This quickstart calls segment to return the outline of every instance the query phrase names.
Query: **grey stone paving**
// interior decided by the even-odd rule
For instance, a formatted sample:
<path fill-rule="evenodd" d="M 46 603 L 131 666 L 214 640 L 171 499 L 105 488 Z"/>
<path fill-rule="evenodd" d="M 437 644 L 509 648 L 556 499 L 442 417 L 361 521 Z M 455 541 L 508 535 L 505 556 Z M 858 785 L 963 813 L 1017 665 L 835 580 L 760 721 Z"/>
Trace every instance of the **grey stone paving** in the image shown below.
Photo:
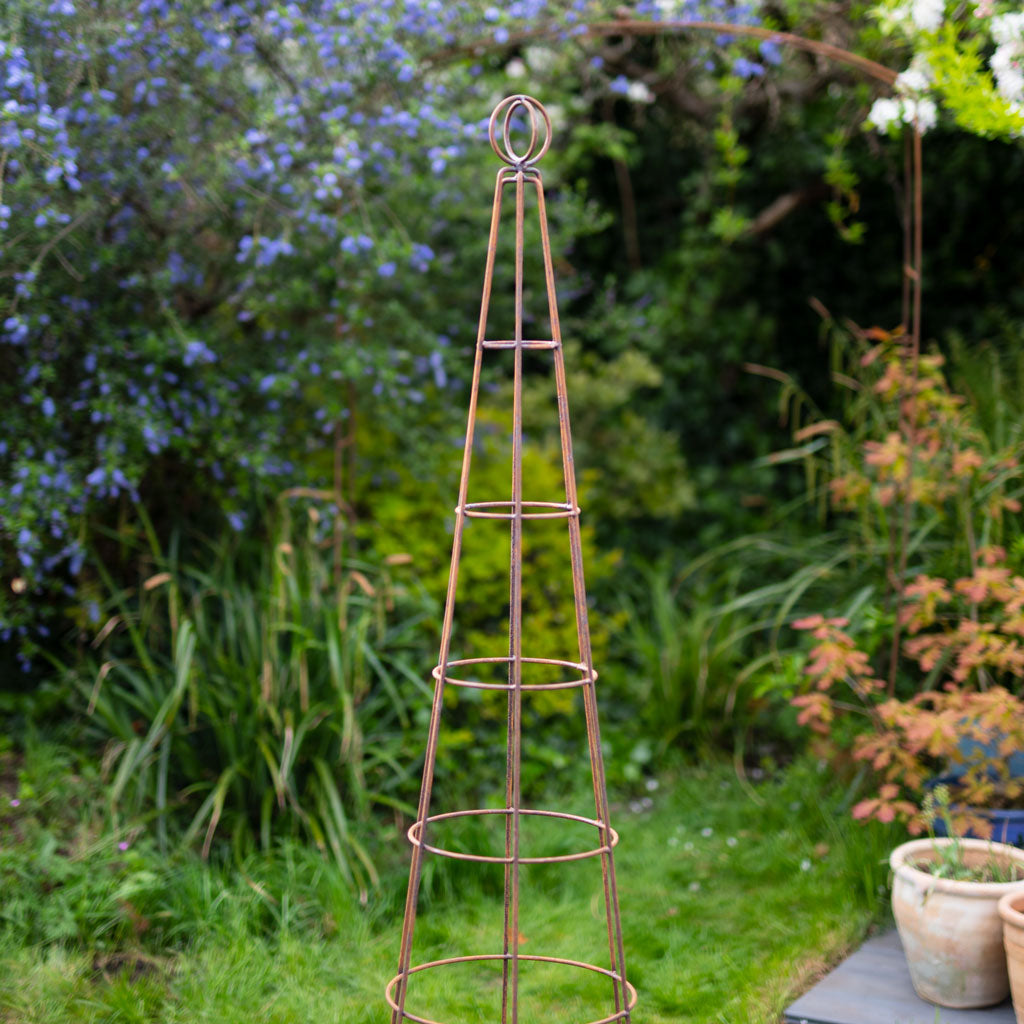
<path fill-rule="evenodd" d="M 792 1024 L 928 1024 L 1016 1024 L 1014 1013 L 1009 1000 L 995 1007 L 972 1010 L 955 1010 L 937 1007 L 920 999 L 913 989 L 897 933 L 890 931 L 869 939 L 856 951 L 788 1008 L 785 1019 Z"/>

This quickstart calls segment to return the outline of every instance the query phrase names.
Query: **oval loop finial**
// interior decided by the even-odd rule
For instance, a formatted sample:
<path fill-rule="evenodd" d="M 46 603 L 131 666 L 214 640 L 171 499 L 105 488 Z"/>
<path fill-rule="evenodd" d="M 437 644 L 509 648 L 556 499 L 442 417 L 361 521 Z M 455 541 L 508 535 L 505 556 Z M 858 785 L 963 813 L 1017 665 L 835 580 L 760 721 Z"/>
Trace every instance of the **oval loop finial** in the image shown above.
<path fill-rule="evenodd" d="M 501 160 L 517 169 L 525 169 L 538 162 L 548 150 L 551 139 L 551 123 L 549 115 L 542 104 L 530 96 L 519 94 L 504 99 L 495 108 L 490 119 L 488 132 L 492 149 Z M 510 136 L 513 116 L 520 110 L 524 110 L 529 120 L 530 134 L 529 143 L 524 154 L 517 153 L 513 147 Z M 498 120 L 504 113 L 499 139 Z M 543 130 L 543 136 L 538 149 L 538 142 Z"/>

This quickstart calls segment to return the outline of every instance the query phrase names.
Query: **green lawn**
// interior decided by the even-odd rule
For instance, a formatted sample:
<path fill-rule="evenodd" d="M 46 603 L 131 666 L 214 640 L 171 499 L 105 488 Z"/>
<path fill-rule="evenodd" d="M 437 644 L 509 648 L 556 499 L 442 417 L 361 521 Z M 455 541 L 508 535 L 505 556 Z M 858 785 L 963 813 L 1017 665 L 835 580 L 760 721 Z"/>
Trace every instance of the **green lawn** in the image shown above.
<path fill-rule="evenodd" d="M 883 911 L 887 833 L 852 825 L 835 807 L 817 770 L 803 765 L 752 793 L 727 769 L 691 770 L 663 780 L 646 802 L 615 806 L 613 822 L 622 836 L 616 858 L 629 978 L 640 992 L 637 1024 L 677 1022 L 773 1022 L 790 999 L 862 937 Z M 10 926 L 0 948 L 0 1020 L 28 1024 L 67 1022 L 341 1022 L 355 1024 L 390 1020 L 381 992 L 397 961 L 405 873 L 399 862 L 362 907 L 331 869 L 309 852 L 285 847 L 277 857 L 247 862 L 245 870 L 208 868 L 190 859 L 165 869 L 142 868 L 131 892 L 113 890 L 109 898 L 137 919 L 135 937 L 112 942 L 100 935 L 89 949 L 74 941 L 29 943 Z M 521 952 L 608 962 L 597 861 L 525 869 L 522 888 Z M 502 911 L 500 867 L 462 867 L 433 857 L 418 920 L 414 961 L 500 950 Z M 527 963 L 522 970 L 521 1024 L 575 1024 L 611 1013 L 606 981 L 569 969 Z M 452 1023 L 497 1021 L 501 978 L 493 965 L 455 967 L 414 977 L 407 1008 L 423 1016 Z M 524 831 L 531 852 L 552 852 L 560 841 L 553 833 Z M 152 892 L 141 895 L 148 869 Z"/>

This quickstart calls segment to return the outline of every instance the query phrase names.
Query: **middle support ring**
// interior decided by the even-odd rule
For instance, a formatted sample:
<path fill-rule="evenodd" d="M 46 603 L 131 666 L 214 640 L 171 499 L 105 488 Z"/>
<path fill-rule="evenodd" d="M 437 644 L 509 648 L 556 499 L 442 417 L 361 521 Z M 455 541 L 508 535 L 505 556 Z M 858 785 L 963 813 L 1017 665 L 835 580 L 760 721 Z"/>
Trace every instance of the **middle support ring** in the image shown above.
<path fill-rule="evenodd" d="M 520 659 L 523 664 L 555 666 L 580 674 L 580 678 L 548 683 L 521 684 L 519 688 L 523 691 L 559 690 L 583 687 L 596 681 L 598 674 L 593 668 L 588 669 L 584 664 L 565 660 L 524 657 Z M 509 683 L 493 683 L 453 678 L 447 674 L 452 668 L 476 665 L 511 664 L 513 659 L 508 656 L 492 656 L 453 660 L 446 663 L 443 681 L 453 686 L 488 690 L 509 691 L 515 688 Z M 442 668 L 439 664 L 430 671 L 435 681 L 442 681 Z"/>
<path fill-rule="evenodd" d="M 474 862 L 508 864 L 513 863 L 513 857 L 465 853 L 446 849 L 422 843 L 420 837 L 422 822 L 417 820 L 408 828 L 407 835 L 413 846 L 421 846 L 426 851 L 449 858 Z M 609 853 L 619 842 L 618 832 L 607 826 L 610 842 L 594 848 L 574 853 L 548 856 L 520 857 L 516 861 L 521 864 L 549 864 L 581 860 Z M 575 822 L 595 827 L 603 834 L 607 827 L 599 820 L 563 812 L 535 809 L 520 809 L 518 813 L 522 816 L 553 818 Z M 425 822 L 431 823 L 460 818 L 496 815 L 510 816 L 513 812 L 508 808 L 486 808 L 450 812 L 426 817 Z"/>

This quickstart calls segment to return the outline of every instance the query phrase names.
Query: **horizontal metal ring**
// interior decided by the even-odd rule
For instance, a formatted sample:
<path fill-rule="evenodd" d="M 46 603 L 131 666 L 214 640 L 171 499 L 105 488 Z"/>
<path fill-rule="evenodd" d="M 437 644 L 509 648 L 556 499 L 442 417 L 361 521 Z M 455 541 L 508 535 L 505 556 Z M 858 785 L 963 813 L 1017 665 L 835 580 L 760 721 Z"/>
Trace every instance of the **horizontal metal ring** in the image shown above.
<path fill-rule="evenodd" d="M 554 511 L 522 511 L 521 516 L 522 520 L 547 519 L 566 519 L 580 516 L 580 506 L 571 506 L 565 502 L 522 501 L 521 505 L 524 510 L 533 509 L 550 509 Z M 511 520 L 515 517 L 512 501 L 486 501 L 484 502 L 471 502 L 455 508 L 456 513 L 462 511 L 468 518 Z M 493 509 L 510 509 L 506 512 L 488 511 Z"/>
<path fill-rule="evenodd" d="M 415 821 L 406 832 L 412 846 L 421 846 L 425 851 L 453 859 L 484 863 L 509 864 L 516 862 L 520 864 L 544 864 L 561 863 L 582 860 L 608 853 L 617 846 L 619 839 L 618 833 L 608 825 L 607 831 L 610 835 L 610 843 L 591 849 L 570 854 L 514 858 L 510 856 L 498 856 L 458 852 L 422 843 L 420 836 L 422 821 Z M 561 812 L 533 809 L 520 809 L 519 814 L 523 816 L 546 817 L 582 823 L 604 831 L 606 827 L 598 820 Z M 426 822 L 431 823 L 460 818 L 500 815 L 511 816 L 512 810 L 508 808 L 454 811 L 427 817 Z"/>
<path fill-rule="evenodd" d="M 524 339 L 518 342 L 513 339 L 485 339 L 480 342 L 481 347 L 485 349 L 499 349 L 503 350 L 514 349 L 518 346 L 526 350 L 553 350 L 561 347 L 561 342 L 549 339 Z"/>
<path fill-rule="evenodd" d="M 411 967 L 407 971 L 401 972 L 391 979 L 385 989 L 385 997 L 391 1009 L 396 1011 L 405 1019 L 418 1024 L 439 1024 L 443 1023 L 416 1015 L 398 1006 L 394 999 L 394 990 L 402 979 L 423 971 L 455 964 L 488 961 L 512 961 L 512 954 L 479 954 L 470 956 L 456 957 L 433 961 Z M 627 994 L 627 1004 L 624 1008 L 612 1014 L 585 1024 L 609 1024 L 624 1019 L 637 1005 L 637 993 L 633 985 L 624 981 L 617 972 L 580 961 L 537 955 L 517 954 L 518 961 L 549 963 L 577 968 L 602 975 L 625 987 Z"/>
<path fill-rule="evenodd" d="M 597 671 L 580 663 L 557 659 L 523 657 L 521 663 L 554 666 L 581 673 L 581 678 L 550 683 L 521 684 L 519 689 L 527 691 L 562 690 L 582 687 L 590 683 L 596 682 L 598 675 Z M 487 683 L 479 681 L 454 678 L 445 674 L 444 683 L 459 687 L 487 690 L 509 691 L 515 688 L 511 683 Z M 446 663 L 446 672 L 459 667 L 486 664 L 511 664 L 512 658 L 508 656 L 492 656 L 453 660 Z M 435 681 L 441 681 L 441 666 L 437 665 L 430 672 Z"/>

